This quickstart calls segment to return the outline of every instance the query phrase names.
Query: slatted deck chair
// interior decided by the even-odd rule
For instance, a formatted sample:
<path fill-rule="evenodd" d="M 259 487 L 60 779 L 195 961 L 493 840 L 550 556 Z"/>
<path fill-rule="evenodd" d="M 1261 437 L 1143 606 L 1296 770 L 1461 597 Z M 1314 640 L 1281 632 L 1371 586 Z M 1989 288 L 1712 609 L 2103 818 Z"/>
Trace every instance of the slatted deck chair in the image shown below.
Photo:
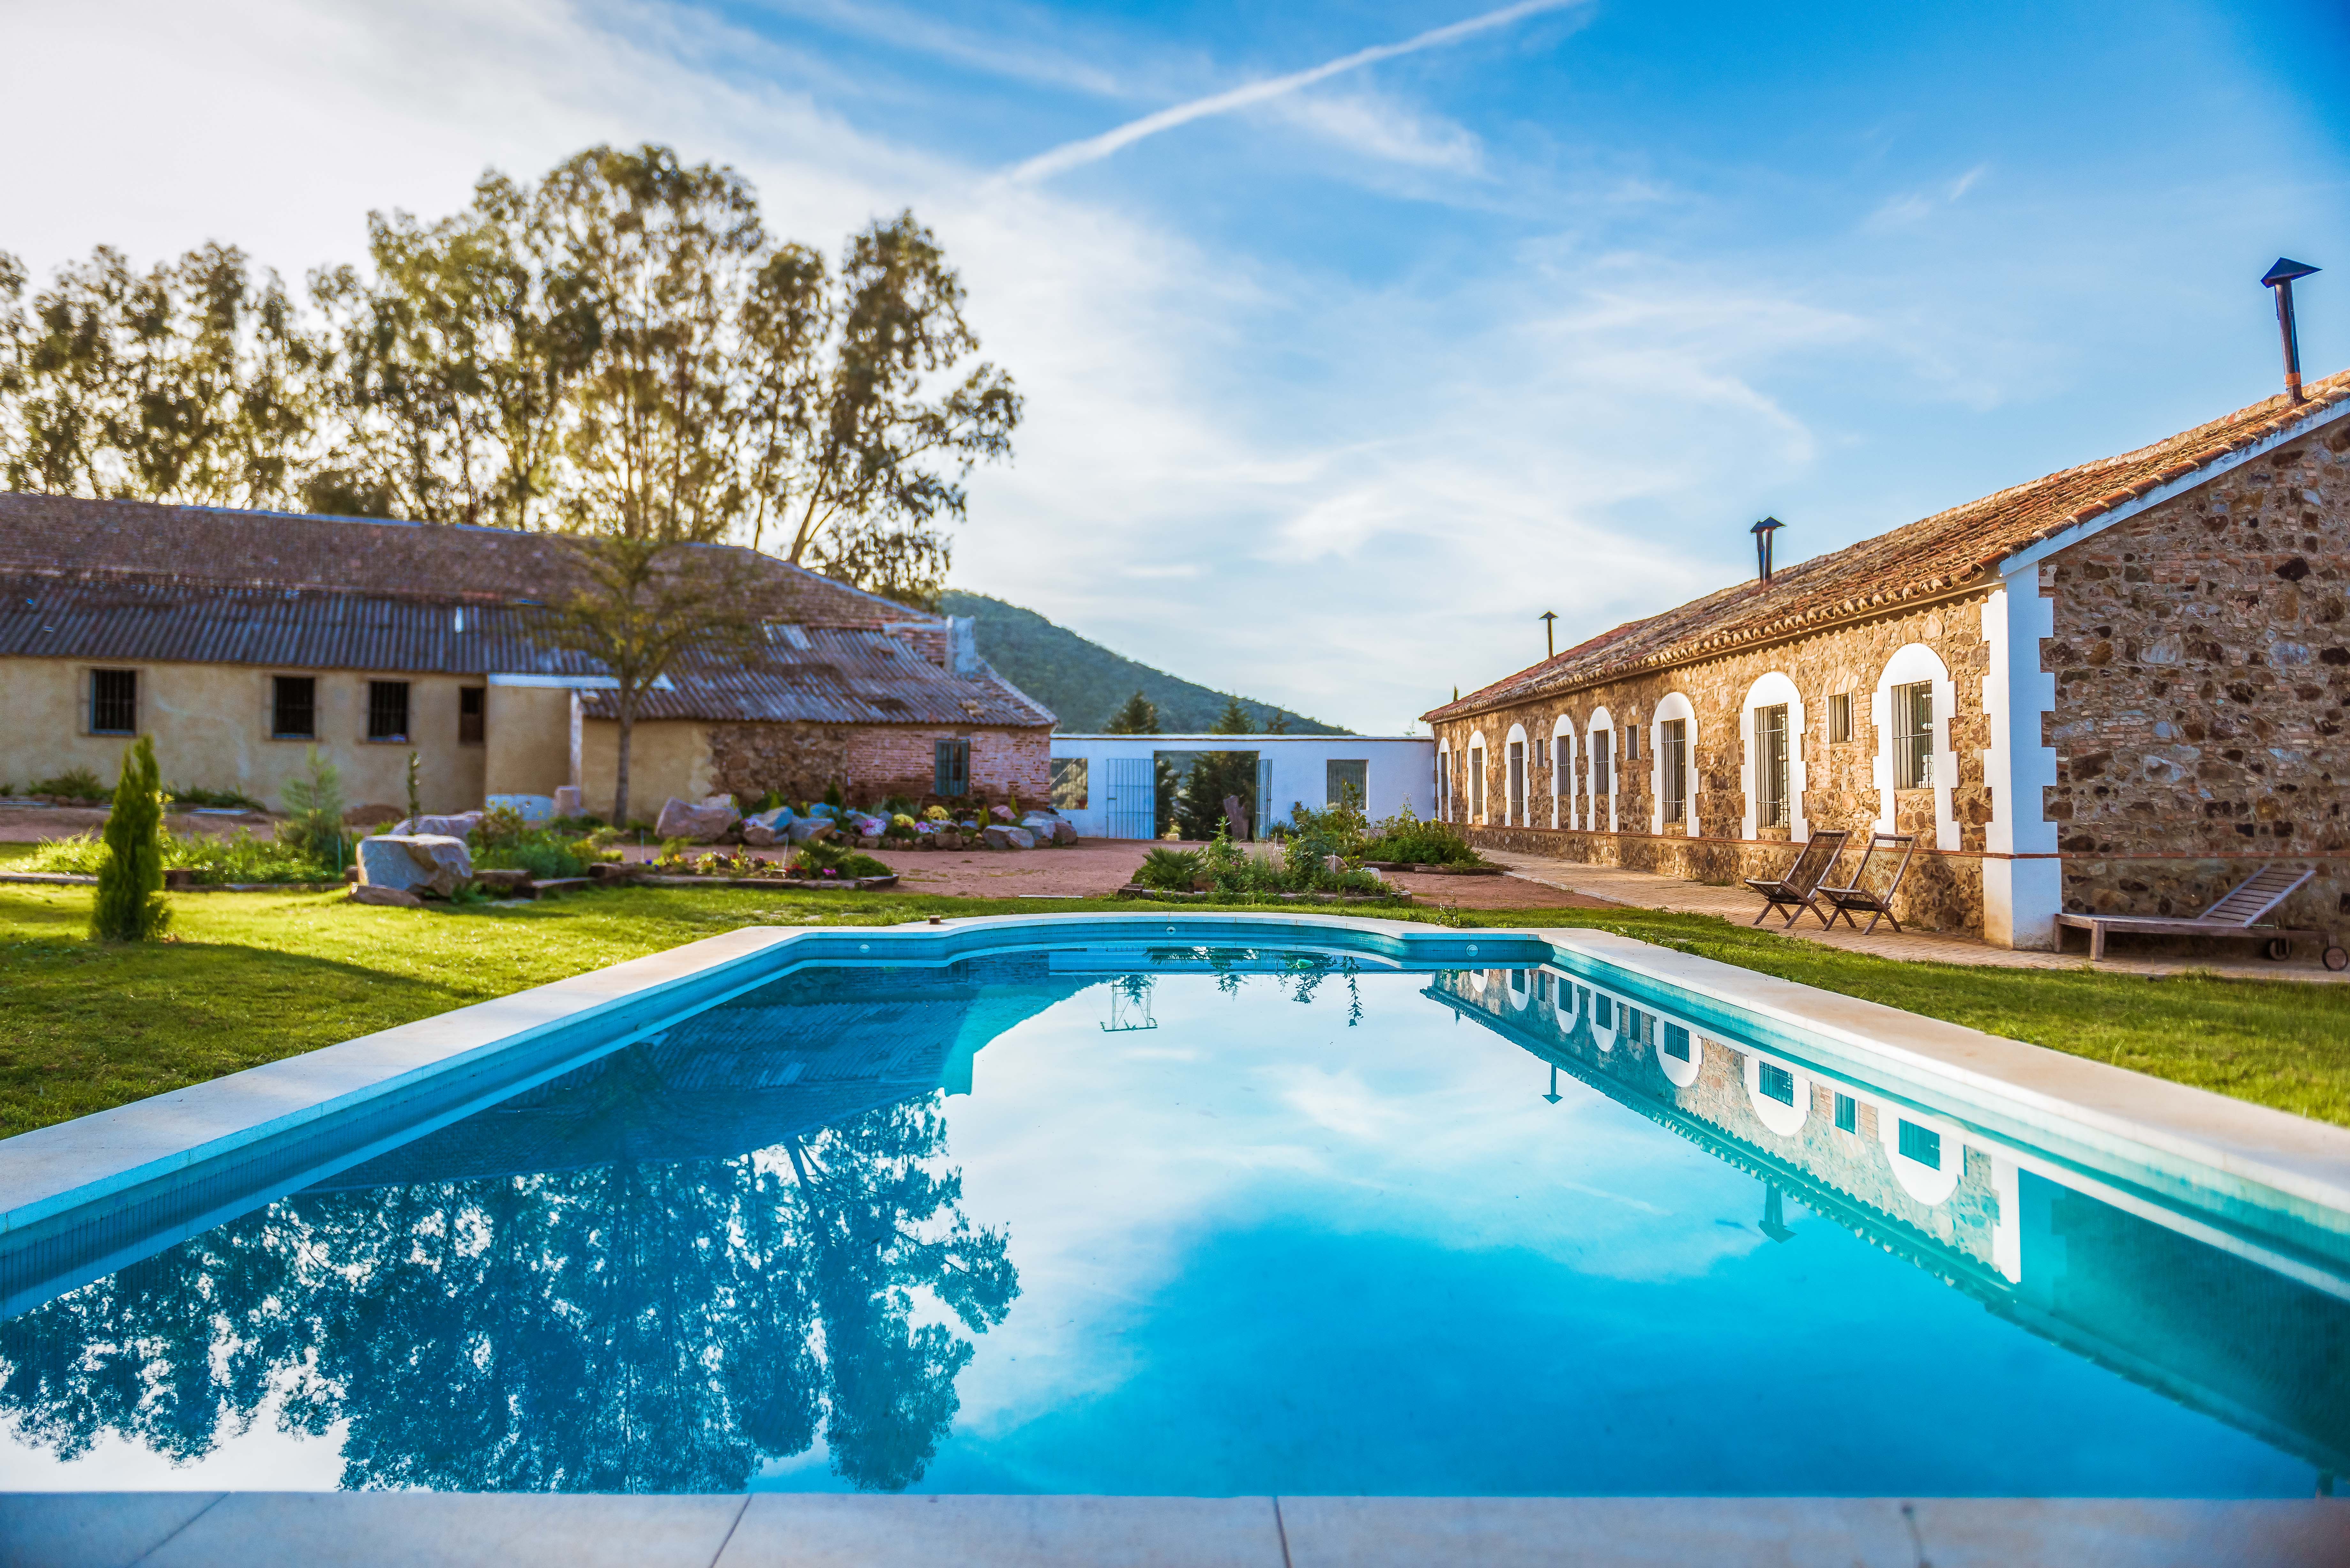
<path fill-rule="evenodd" d="M 2278 961 L 2289 957 L 2293 940 L 2305 938 L 2322 940 L 2324 967 L 2338 971 L 2350 966 L 2350 953 L 2335 943 L 2332 930 L 2293 929 L 2256 923 L 2314 877 L 2314 869 L 2298 870 L 2271 862 L 2222 896 L 2198 918 L 2117 916 L 2064 912 L 2054 917 L 2060 938 L 2063 928 L 2085 929 L 2090 934 L 2090 960 L 2102 960 L 2108 932 L 2161 935 L 2243 937 L 2266 940 L 2266 956 Z"/>
<path fill-rule="evenodd" d="M 1872 833 L 1848 885 L 1837 887 L 1823 885 L 1817 891 L 1816 914 L 1824 903 L 1831 911 L 1821 916 L 1824 927 L 1832 928 L 1838 918 L 1864 936 L 1872 933 L 1880 919 L 1889 922 L 1898 935 L 1903 930 L 1890 908 L 1915 851 L 1915 834 Z M 1854 917 L 1856 912 L 1869 912 L 1873 916 L 1866 929 L 1861 929 Z M 1880 885 L 1871 885 L 1871 861 L 1877 863 Z M 1888 862 L 1892 867 L 1888 877 L 1881 868 Z"/>
<path fill-rule="evenodd" d="M 1816 913 L 1816 889 L 1831 872 L 1849 835 L 1841 829 L 1816 833 L 1806 842 L 1784 877 L 1778 879 L 1747 878 L 1745 884 L 1766 898 L 1765 906 L 1752 923 L 1759 926 L 1765 917 L 1784 906 L 1789 911 L 1783 926 L 1790 927 L 1806 908 Z"/>

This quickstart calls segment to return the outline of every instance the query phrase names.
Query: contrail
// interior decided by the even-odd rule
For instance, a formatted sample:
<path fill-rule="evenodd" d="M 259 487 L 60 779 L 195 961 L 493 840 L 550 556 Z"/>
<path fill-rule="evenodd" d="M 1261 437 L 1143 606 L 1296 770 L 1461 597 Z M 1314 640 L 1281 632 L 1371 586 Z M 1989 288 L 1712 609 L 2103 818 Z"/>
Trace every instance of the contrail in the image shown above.
<path fill-rule="evenodd" d="M 1063 144 L 1014 167 L 1008 177 L 1016 182 L 1034 182 L 1075 167 L 1103 159 L 1137 141 L 1191 121 L 1260 103 L 1359 67 L 1433 47 L 1509 25 L 1530 16 L 1584 4 L 1586 0 L 1520 0 L 1515 4 L 1422 33 L 1407 40 L 1367 47 L 1305 70 L 1256 82 L 1152 113 L 1094 137 Z"/>

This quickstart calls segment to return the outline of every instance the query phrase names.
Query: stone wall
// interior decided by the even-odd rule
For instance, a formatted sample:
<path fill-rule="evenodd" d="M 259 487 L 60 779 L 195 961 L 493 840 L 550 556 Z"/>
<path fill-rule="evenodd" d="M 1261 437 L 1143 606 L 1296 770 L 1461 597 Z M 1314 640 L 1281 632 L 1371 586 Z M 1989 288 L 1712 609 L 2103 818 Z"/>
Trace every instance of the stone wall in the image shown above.
<path fill-rule="evenodd" d="M 1801 758 L 1801 815 L 1811 831 L 1844 827 L 1856 836 L 1839 869 L 1850 871 L 1882 808 L 1876 763 L 1890 751 L 1875 710 L 1879 683 L 1894 653 L 1912 643 L 1932 649 L 1950 676 L 1952 712 L 1937 711 L 1955 769 L 1950 801 L 1954 854 L 1936 854 L 1937 791 L 1894 791 L 1898 830 L 1919 832 L 1919 848 L 1895 909 L 1905 924 L 1977 934 L 1982 929 L 1981 852 L 1993 805 L 1984 781 L 1982 753 L 1991 738 L 1981 702 L 1988 661 L 1979 593 L 1773 645 L 1523 702 L 1435 725 L 1436 736 L 1463 759 L 1472 734 L 1482 732 L 1488 763 L 1486 825 L 1470 834 L 1473 841 L 1586 863 L 1617 865 L 1723 884 L 1782 871 L 1791 859 L 1788 827 L 1745 832 L 1746 697 L 1758 680 L 1774 671 L 1790 679 L 1804 707 L 1802 732 L 1791 740 L 1791 758 Z M 1558 829 L 1553 831 L 1550 738 L 1558 717 L 1572 719 L 1577 734 L 1575 769 L 1587 780 L 1583 738 L 1599 710 L 1607 710 L 1617 740 L 1631 724 L 1643 730 L 1639 758 L 1617 767 L 1616 832 L 1595 831 L 1586 791 L 1571 823 L 1562 796 Z M 1693 833 L 1652 832 L 1656 711 L 1661 701 L 1677 692 L 1691 704 Z M 1513 723 L 1528 732 L 1529 825 L 1503 824 L 1507 795 L 1505 738 Z M 1852 694 L 1851 738 L 1830 742 L 1827 697 L 1839 691 Z M 1465 780 L 1456 772 L 1447 815 L 1467 822 Z"/>
<path fill-rule="evenodd" d="M 2350 421 L 2337 421 L 2049 557 L 2041 576 L 2054 601 L 2054 633 L 2043 652 L 2059 696 L 2045 738 L 2056 753 L 2056 783 L 2045 791 L 2044 812 L 2059 826 L 2066 909 L 2096 913 L 2194 914 L 2265 860 L 2280 860 L 2320 873 L 2281 913 L 2289 923 L 2328 928 L 2350 911 L 2350 743 L 2343 739 L 2350 685 Z"/>
<path fill-rule="evenodd" d="M 935 803 L 935 743 L 941 739 L 969 740 L 972 794 L 990 804 L 1015 794 L 1024 803 L 1042 803 L 1049 797 L 1050 733 L 1043 729 L 953 729 L 903 725 L 828 725 L 807 723 L 736 723 L 711 725 L 710 744 L 714 788 L 754 801 L 775 790 L 794 800 L 821 798 L 827 787 L 837 782 L 853 804 L 871 804 L 894 794 L 909 797 L 921 806 Z"/>

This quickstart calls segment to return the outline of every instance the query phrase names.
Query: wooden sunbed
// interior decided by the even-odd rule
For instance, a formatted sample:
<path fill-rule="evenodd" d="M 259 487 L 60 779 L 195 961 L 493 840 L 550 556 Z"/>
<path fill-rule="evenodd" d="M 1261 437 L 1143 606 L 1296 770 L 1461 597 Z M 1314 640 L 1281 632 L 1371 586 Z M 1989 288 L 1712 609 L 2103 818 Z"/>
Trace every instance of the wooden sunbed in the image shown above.
<path fill-rule="evenodd" d="M 2063 912 L 2054 917 L 2060 940 L 2063 928 L 2083 929 L 2090 932 L 2090 961 L 2102 960 L 2107 933 L 2252 938 L 2267 941 L 2266 956 L 2275 961 L 2288 958 L 2294 939 L 2313 939 L 2324 941 L 2323 961 L 2329 970 L 2350 968 L 2350 953 L 2334 942 L 2331 930 L 2287 928 L 2256 923 L 2315 876 L 2314 870 L 2294 871 L 2271 863 L 2229 891 L 2197 918 L 2174 918 L 2103 915 Z"/>
<path fill-rule="evenodd" d="M 1746 878 L 1746 884 L 1767 900 L 1752 923 L 1759 926 L 1764 918 L 1783 907 L 1789 910 L 1784 925 L 1790 927 L 1806 908 L 1816 913 L 1815 892 L 1834 867 L 1849 835 L 1841 829 L 1814 834 L 1804 845 L 1783 878 Z"/>
<path fill-rule="evenodd" d="M 1914 854 L 1916 835 L 1873 833 L 1848 885 L 1838 887 L 1823 885 L 1818 890 L 1814 912 L 1820 913 L 1819 905 L 1827 905 L 1831 912 L 1821 915 L 1824 926 L 1832 928 L 1837 917 L 1865 936 L 1873 932 L 1880 919 L 1889 922 L 1898 935 L 1903 930 L 1890 908 Z M 1889 857 L 1898 851 L 1899 857 L 1889 878 L 1879 890 L 1869 887 L 1868 874 L 1871 858 L 1881 854 Z M 1864 931 L 1854 918 L 1856 912 L 1871 912 L 1872 919 Z"/>

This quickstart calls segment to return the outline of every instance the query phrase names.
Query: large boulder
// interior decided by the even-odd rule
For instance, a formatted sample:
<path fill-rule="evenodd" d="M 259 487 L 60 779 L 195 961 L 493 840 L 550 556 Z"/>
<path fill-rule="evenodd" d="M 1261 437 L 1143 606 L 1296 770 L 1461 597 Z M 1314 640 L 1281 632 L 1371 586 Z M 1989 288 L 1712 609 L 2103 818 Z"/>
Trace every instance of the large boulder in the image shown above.
<path fill-rule="evenodd" d="M 1030 849 L 1035 847 L 1036 840 L 1034 835 L 1024 828 L 992 825 L 983 830 L 983 840 L 989 847 L 999 849 Z"/>
<path fill-rule="evenodd" d="M 663 839 L 683 838 L 697 842 L 712 842 L 722 836 L 740 820 L 740 815 L 730 796 L 712 795 L 697 805 L 671 796 L 660 810 L 655 827 L 656 836 Z"/>
<path fill-rule="evenodd" d="M 447 898 L 473 876 L 469 853 L 463 838 L 443 835 L 381 835 L 359 841 L 361 885 L 398 889 L 420 895 L 428 893 Z"/>
<path fill-rule="evenodd" d="M 351 901 L 366 905 L 410 908 L 423 908 L 422 899 L 415 894 L 403 889 L 361 884 L 352 888 L 348 896 Z"/>
<path fill-rule="evenodd" d="M 765 847 L 788 841 L 789 826 L 796 818 L 789 806 L 779 806 L 767 811 L 751 814 L 742 819 L 741 829 L 743 842 L 754 846 Z"/>
<path fill-rule="evenodd" d="M 463 840 L 480 826 L 484 813 L 477 810 L 460 814 L 445 815 L 425 815 L 396 823 L 389 831 L 389 835 L 396 836 L 451 836 Z"/>
<path fill-rule="evenodd" d="M 1079 836 L 1073 825 L 1064 819 L 1056 819 L 1053 826 L 1053 837 L 1055 844 L 1063 846 L 1071 846 L 1078 843 Z"/>
<path fill-rule="evenodd" d="M 809 816 L 794 819 L 788 828 L 789 843 L 795 845 L 837 836 L 837 831 L 833 822 L 825 817 Z"/>

